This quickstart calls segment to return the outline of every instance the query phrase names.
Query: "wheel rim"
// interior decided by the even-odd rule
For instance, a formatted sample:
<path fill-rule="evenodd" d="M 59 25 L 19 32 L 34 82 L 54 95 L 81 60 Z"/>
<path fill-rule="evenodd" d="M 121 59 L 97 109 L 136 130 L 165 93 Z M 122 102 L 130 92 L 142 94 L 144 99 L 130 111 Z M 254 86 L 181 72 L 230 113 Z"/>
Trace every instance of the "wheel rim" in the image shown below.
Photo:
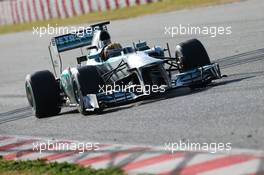
<path fill-rule="evenodd" d="M 180 55 L 177 51 L 176 53 L 176 59 L 178 66 L 178 67 L 181 72 L 184 68 L 183 59 L 182 61 L 182 56 L 180 56 Z"/>
<path fill-rule="evenodd" d="M 34 102 L 33 95 L 31 89 L 31 88 L 28 82 L 26 84 L 26 95 L 29 103 L 32 108 L 34 106 Z"/>
<path fill-rule="evenodd" d="M 76 83 L 75 82 L 73 86 L 75 97 L 76 102 L 80 105 L 80 96 L 78 88 Z"/>
<path fill-rule="evenodd" d="M 78 108 L 81 113 L 85 112 L 85 109 L 83 108 L 85 108 L 83 103 L 81 91 L 79 89 L 76 82 L 75 82 L 73 86 L 75 95 L 76 102 L 78 103 Z"/>

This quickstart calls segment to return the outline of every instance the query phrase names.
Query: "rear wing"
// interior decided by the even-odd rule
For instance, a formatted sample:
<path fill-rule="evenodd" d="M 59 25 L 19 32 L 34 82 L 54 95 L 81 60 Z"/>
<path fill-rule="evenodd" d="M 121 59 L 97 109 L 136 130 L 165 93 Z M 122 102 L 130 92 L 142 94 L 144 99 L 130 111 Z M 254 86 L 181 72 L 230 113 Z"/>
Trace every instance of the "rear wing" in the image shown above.
<path fill-rule="evenodd" d="M 82 47 L 83 47 L 91 45 L 93 37 L 95 31 L 103 31 L 101 30 L 107 31 L 107 25 L 111 23 L 108 21 L 91 25 L 83 30 L 80 30 L 76 32 L 54 37 L 51 40 L 51 42 L 48 48 L 49 48 L 50 57 L 52 64 L 55 76 L 57 77 L 57 75 L 53 58 L 53 53 L 52 55 L 51 47 L 56 52 L 56 56 L 59 58 L 60 66 L 60 74 L 62 71 L 62 62 L 60 53 L 71 50 L 75 49 L 80 48 L 82 53 Z"/>
<path fill-rule="evenodd" d="M 79 48 L 86 46 L 91 45 L 91 44 L 93 37 L 95 31 L 100 30 L 106 30 L 107 32 L 107 25 L 111 23 L 108 21 L 106 22 L 99 23 L 97 24 L 91 25 L 83 30 L 78 31 L 73 33 L 71 33 L 64 35 L 58 36 L 51 39 L 51 46 L 59 53 L 74 49 Z"/>

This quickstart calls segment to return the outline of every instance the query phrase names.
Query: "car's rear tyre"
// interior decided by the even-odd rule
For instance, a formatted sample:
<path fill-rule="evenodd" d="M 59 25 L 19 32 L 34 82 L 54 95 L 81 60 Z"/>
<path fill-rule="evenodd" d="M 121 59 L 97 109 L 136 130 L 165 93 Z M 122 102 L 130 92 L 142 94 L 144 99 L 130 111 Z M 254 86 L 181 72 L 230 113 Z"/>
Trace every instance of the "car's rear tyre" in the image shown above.
<path fill-rule="evenodd" d="M 32 107 L 36 117 L 41 118 L 53 116 L 59 114 L 61 110 L 60 103 L 60 94 L 59 85 L 55 79 L 54 75 L 49 71 L 47 70 L 43 70 L 45 71 L 40 71 L 26 77 L 25 87 L 26 89 L 26 95 L 29 103 Z"/>
<path fill-rule="evenodd" d="M 78 68 L 78 73 L 75 78 L 73 83 L 73 87 L 77 103 L 78 103 L 78 110 L 81 114 L 86 115 L 90 114 L 91 112 L 85 110 L 85 107 L 83 97 L 87 95 L 88 94 L 97 94 L 99 91 L 101 85 L 102 87 L 104 83 L 96 67 L 94 66 L 83 66 L 85 67 Z M 101 110 L 99 109 L 94 112 L 98 112 Z"/>
<path fill-rule="evenodd" d="M 185 42 L 183 42 L 176 46 L 176 50 L 175 55 L 177 61 L 179 65 L 179 68 L 180 72 L 184 72 L 190 70 L 210 64 L 211 64 L 209 57 L 204 47 L 200 41 L 196 39 L 192 39 Z"/>

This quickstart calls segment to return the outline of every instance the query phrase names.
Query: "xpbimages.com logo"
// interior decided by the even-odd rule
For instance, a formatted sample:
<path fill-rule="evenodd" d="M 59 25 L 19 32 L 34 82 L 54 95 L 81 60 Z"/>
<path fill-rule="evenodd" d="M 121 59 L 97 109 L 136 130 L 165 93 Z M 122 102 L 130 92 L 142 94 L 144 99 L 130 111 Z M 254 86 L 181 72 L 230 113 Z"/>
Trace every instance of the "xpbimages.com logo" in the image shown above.
<path fill-rule="evenodd" d="M 113 93 L 114 92 L 126 92 L 130 93 L 143 94 L 150 95 L 152 93 L 165 92 L 165 86 L 161 85 L 162 86 L 154 85 L 125 85 L 121 84 L 121 85 L 115 83 L 112 85 L 99 85 L 99 93 L 106 93 L 104 94 L 109 95 Z"/>
<path fill-rule="evenodd" d="M 176 37 L 178 35 L 208 35 L 213 38 L 223 35 L 231 35 L 232 33 L 232 27 L 230 26 L 193 26 L 189 24 L 185 25 L 179 24 L 181 25 L 175 26 L 165 26 L 165 30 L 164 34 L 172 37 Z"/>
<path fill-rule="evenodd" d="M 50 151 L 75 151 L 79 153 L 83 153 L 86 151 L 97 151 L 100 149 L 99 144 L 100 143 L 93 143 L 89 142 L 85 143 L 65 142 L 57 142 L 53 140 L 49 140 L 46 142 L 42 142 L 44 143 L 38 142 L 34 142 L 33 145 L 33 151 L 39 151 L 40 153 Z"/>
<path fill-rule="evenodd" d="M 215 143 L 217 142 L 210 143 L 202 142 L 204 143 L 199 143 L 191 142 L 188 140 L 185 141 L 181 140 L 178 142 L 169 142 L 165 143 L 164 148 L 165 146 L 165 151 L 168 151 L 172 153 L 179 151 L 185 151 L 204 152 L 214 153 L 221 152 L 226 152 L 231 151 L 232 147 L 232 144 L 230 143 Z"/>
<path fill-rule="evenodd" d="M 99 30 L 99 28 L 86 27 L 78 26 L 80 27 L 72 26 L 64 26 L 52 25 L 48 24 L 47 26 L 37 27 L 33 27 L 32 30 L 33 28 L 32 34 L 39 37 L 42 37 L 46 35 L 62 35 L 69 34 L 69 33 L 76 34 L 79 38 L 84 37 L 84 35 L 90 35 L 92 34 L 94 30 Z"/>

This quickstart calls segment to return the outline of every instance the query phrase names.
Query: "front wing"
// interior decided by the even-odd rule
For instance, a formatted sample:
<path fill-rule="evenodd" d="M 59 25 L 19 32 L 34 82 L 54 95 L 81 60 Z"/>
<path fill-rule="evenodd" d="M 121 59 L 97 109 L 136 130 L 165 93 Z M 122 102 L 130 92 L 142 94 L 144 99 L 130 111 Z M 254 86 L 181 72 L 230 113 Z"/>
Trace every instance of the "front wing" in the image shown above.
<path fill-rule="evenodd" d="M 166 87 L 166 90 L 171 89 L 183 87 L 189 87 L 193 85 L 202 84 L 207 84 L 211 82 L 212 80 L 219 79 L 221 78 L 221 74 L 219 66 L 216 62 L 212 64 L 208 65 L 191 70 L 183 73 L 172 75 L 171 80 L 171 85 Z M 152 95 L 146 92 L 140 94 L 136 94 L 132 92 L 124 91 L 114 91 L 113 89 L 113 91 L 105 93 L 106 92 L 101 92 L 97 94 L 88 94 L 88 95 L 84 97 L 85 106 L 87 111 L 93 111 L 97 109 L 101 108 L 101 106 L 109 106 L 112 104 L 118 104 L 120 103 L 132 101 L 141 97 L 150 95 Z"/>

